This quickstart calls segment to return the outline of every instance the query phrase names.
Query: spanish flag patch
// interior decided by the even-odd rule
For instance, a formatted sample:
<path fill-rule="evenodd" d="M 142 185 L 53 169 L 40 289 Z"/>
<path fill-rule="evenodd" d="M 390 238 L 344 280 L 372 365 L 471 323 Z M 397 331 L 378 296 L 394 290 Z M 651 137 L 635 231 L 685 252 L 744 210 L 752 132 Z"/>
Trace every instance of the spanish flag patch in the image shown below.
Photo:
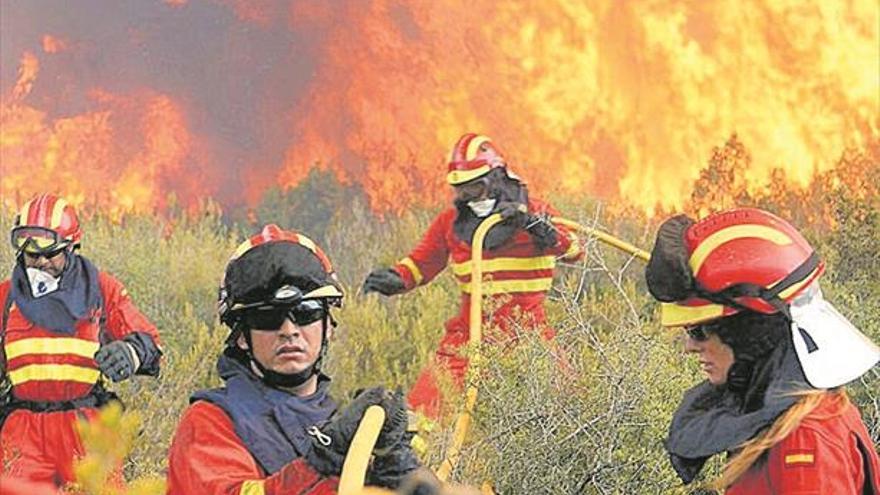
<path fill-rule="evenodd" d="M 815 463 L 815 452 L 811 450 L 794 450 L 792 451 L 787 451 L 784 458 L 785 467 L 802 467 L 813 466 Z"/>

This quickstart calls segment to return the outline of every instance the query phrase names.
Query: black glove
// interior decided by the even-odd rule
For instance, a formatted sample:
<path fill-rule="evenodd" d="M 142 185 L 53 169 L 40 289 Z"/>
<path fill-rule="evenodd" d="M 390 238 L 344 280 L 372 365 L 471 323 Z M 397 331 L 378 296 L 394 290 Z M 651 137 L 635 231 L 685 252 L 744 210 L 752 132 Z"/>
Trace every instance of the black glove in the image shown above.
<path fill-rule="evenodd" d="M 421 467 L 421 463 L 412 448 L 411 443 L 414 432 L 407 432 L 401 441 L 388 452 L 384 454 L 375 456 L 366 477 L 366 485 L 379 486 L 392 489 L 396 489 L 400 487 L 404 479 L 411 473 Z"/>
<path fill-rule="evenodd" d="M 509 201 L 501 201 L 496 206 L 494 212 L 499 213 L 504 221 L 509 221 L 518 227 L 523 227 L 527 218 L 527 207 L 524 203 Z"/>
<path fill-rule="evenodd" d="M 541 250 L 551 248 L 556 246 L 558 242 L 557 231 L 550 221 L 548 216 L 544 215 L 527 215 L 524 227 L 532 238 L 537 248 Z"/>
<path fill-rule="evenodd" d="M 368 407 L 379 404 L 385 411 L 386 417 L 374 448 L 374 452 L 383 452 L 400 443 L 406 431 L 407 417 L 403 396 L 401 392 L 392 393 L 379 386 L 362 391 L 347 408 L 338 412 L 329 420 L 320 425 L 309 428 L 309 433 L 313 438 L 312 447 L 305 456 L 306 461 L 317 471 L 326 476 L 340 475 L 350 443 Z"/>
<path fill-rule="evenodd" d="M 398 294 L 405 291 L 405 285 L 403 280 L 397 272 L 389 268 L 373 270 L 366 279 L 363 285 L 362 292 L 365 295 L 371 292 L 378 292 L 387 296 Z"/>
<path fill-rule="evenodd" d="M 441 495 L 443 491 L 442 483 L 433 472 L 426 468 L 419 468 L 410 474 L 403 480 L 403 484 L 398 489 L 396 493 L 403 495 Z"/>
<path fill-rule="evenodd" d="M 139 366 L 139 359 L 133 347 L 125 341 L 117 340 L 102 346 L 95 355 L 94 358 L 101 372 L 115 382 L 130 378 L 135 372 Z"/>

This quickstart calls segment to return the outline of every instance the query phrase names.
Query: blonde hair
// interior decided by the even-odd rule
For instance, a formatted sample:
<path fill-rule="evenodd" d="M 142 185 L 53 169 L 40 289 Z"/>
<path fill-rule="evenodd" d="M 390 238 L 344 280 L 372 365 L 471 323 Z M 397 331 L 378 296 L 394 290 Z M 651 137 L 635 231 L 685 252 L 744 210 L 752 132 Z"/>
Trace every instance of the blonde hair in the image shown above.
<path fill-rule="evenodd" d="M 831 390 L 810 390 L 794 393 L 801 398 L 772 424 L 758 435 L 742 444 L 741 451 L 737 454 L 725 465 L 721 476 L 712 484 L 715 489 L 720 490 L 726 489 L 755 464 L 762 455 L 786 437 L 799 426 L 803 419 L 813 412 L 820 403 L 827 399 L 834 402 L 832 411 L 827 414 L 816 418 L 826 419 L 840 415 L 849 403 L 849 399 L 843 387 Z"/>

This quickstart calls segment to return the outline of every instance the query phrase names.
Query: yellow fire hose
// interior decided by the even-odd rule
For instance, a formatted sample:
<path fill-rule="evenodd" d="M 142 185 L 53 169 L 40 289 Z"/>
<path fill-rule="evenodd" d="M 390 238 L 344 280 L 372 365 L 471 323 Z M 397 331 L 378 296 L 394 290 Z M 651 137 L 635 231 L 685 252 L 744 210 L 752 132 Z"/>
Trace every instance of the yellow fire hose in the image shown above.
<path fill-rule="evenodd" d="M 338 491 L 339 495 L 354 495 L 370 493 L 391 493 L 383 490 L 371 492 L 363 487 L 371 454 L 385 419 L 385 411 L 379 406 L 371 406 L 365 413 L 353 439 L 343 465 Z M 472 244 L 471 300 L 469 318 L 470 331 L 469 342 L 474 353 L 471 358 L 471 368 L 477 377 L 480 364 L 479 346 L 482 338 L 482 255 L 484 238 L 490 228 L 500 222 L 502 218 L 500 214 L 493 214 L 483 220 L 474 233 Z M 446 482 L 459 461 L 463 444 L 468 434 L 478 394 L 477 381 L 473 381 L 467 386 L 465 408 L 457 418 L 454 427 L 452 442 L 448 449 L 446 457 L 437 471 L 437 476 L 442 482 Z M 650 259 L 649 253 L 633 245 L 602 231 L 559 217 L 553 217 L 552 222 L 595 237 L 601 241 L 613 246 L 646 261 Z M 489 484 L 483 484 L 482 493 L 493 493 Z"/>
<path fill-rule="evenodd" d="M 551 220 L 553 224 L 561 225 L 586 234 L 591 235 L 603 242 L 639 258 L 645 261 L 650 260 L 650 253 L 635 246 L 629 243 L 600 230 L 579 224 L 571 220 L 559 217 L 553 217 Z"/>
<path fill-rule="evenodd" d="M 483 241 L 488 230 L 502 220 L 501 215 L 496 213 L 483 220 L 474 233 L 472 243 L 471 266 L 471 292 L 469 322 L 470 328 L 469 343 L 474 352 L 471 361 L 472 369 L 477 370 L 480 363 L 479 345 L 481 341 L 482 309 L 482 259 Z M 436 474 L 441 481 L 446 482 L 458 462 L 463 444 L 469 430 L 478 393 L 477 382 L 473 381 L 467 386 L 465 408 L 456 420 L 452 440 L 447 452 L 447 456 L 441 464 Z M 595 237 L 601 241 L 646 261 L 650 259 L 649 253 L 629 243 L 600 230 L 579 224 L 573 221 L 559 217 L 552 217 L 552 222 Z M 483 493 L 491 493 L 486 485 L 483 485 Z"/>
<path fill-rule="evenodd" d="M 481 335 L 482 313 L 481 309 L 482 295 L 482 254 L 484 238 L 490 228 L 502 220 L 501 215 L 496 213 L 483 220 L 475 231 L 472 241 L 471 266 L 471 292 L 469 322 L 470 331 L 469 343 L 473 352 L 470 365 L 474 371 L 475 377 L 480 364 L 479 346 L 481 342 Z M 461 453 L 461 448 L 468 433 L 472 417 L 472 413 L 477 399 L 478 391 L 475 381 L 471 381 L 466 390 L 466 397 L 465 408 L 455 421 L 452 442 L 448 448 L 447 455 L 437 471 L 437 476 L 441 481 L 446 482 L 457 464 Z"/>
<path fill-rule="evenodd" d="M 381 406 L 373 405 L 366 410 L 351 443 L 343 465 L 338 488 L 338 495 L 355 495 L 361 493 L 363 489 L 368 465 L 373 448 L 377 440 L 385 419 L 385 411 Z"/>

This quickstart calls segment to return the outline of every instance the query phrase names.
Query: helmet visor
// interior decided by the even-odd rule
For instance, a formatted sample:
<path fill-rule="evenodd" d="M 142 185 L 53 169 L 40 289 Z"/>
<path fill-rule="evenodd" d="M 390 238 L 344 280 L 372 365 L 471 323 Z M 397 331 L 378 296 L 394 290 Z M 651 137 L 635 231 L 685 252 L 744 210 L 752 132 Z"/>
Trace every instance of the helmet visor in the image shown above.
<path fill-rule="evenodd" d="M 44 227 L 34 226 L 20 226 L 12 229 L 11 234 L 11 242 L 13 247 L 18 251 L 23 251 L 34 254 L 43 254 L 57 251 L 69 244 L 69 241 L 60 237 L 55 231 Z"/>

